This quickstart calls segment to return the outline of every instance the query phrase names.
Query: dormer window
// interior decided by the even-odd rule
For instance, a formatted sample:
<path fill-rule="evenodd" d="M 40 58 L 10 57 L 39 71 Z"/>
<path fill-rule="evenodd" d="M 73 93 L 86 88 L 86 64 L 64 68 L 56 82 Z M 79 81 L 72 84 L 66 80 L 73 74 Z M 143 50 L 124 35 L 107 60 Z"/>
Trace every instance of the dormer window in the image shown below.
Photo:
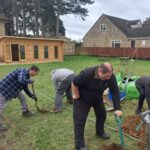
<path fill-rule="evenodd" d="M 100 24 L 100 31 L 104 32 L 107 31 L 107 27 L 106 24 Z"/>

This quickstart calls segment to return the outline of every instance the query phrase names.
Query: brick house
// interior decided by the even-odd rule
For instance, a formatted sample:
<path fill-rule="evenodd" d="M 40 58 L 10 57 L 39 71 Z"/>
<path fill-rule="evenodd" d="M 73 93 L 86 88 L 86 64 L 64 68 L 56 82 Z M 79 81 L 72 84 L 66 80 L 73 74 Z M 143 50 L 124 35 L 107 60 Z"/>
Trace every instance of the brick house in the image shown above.
<path fill-rule="evenodd" d="M 104 14 L 102 14 L 102 15 L 96 22 L 92 27 L 86 34 L 83 38 L 83 47 L 109 47 L 118 48 L 125 47 L 130 48 L 139 47 L 146 47 L 144 48 L 150 47 L 150 25 L 144 24 L 142 24 L 141 20 L 127 20 L 111 16 Z"/>

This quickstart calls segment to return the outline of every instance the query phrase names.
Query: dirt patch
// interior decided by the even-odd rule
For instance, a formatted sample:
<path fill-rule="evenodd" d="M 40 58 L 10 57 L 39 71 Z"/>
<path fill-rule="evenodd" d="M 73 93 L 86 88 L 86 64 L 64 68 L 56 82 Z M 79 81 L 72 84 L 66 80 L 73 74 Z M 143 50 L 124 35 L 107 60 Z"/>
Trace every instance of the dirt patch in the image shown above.
<path fill-rule="evenodd" d="M 116 143 L 113 143 L 109 145 L 104 145 L 99 149 L 102 150 L 128 150 L 123 148 L 122 149 L 121 145 L 117 145 Z"/>
<path fill-rule="evenodd" d="M 138 150 L 142 150 L 146 148 L 147 139 L 146 138 L 146 130 L 145 132 L 146 125 L 144 124 L 143 123 L 139 131 L 136 131 L 137 126 L 141 123 L 141 116 L 135 115 L 131 115 L 129 116 L 128 116 L 123 120 L 122 127 L 123 132 L 131 136 L 136 138 L 141 141 L 143 142 L 137 142 L 137 148 Z M 99 149 L 102 150 L 128 150 L 123 148 L 122 149 L 121 145 L 117 145 L 116 143 L 113 143 L 108 145 L 104 145 Z"/>
<path fill-rule="evenodd" d="M 128 134 L 132 136 L 137 138 L 141 138 L 145 136 L 146 136 L 145 129 L 145 124 L 142 124 L 142 125 L 139 131 L 136 131 L 136 127 L 141 123 L 141 117 L 137 115 L 131 115 L 133 116 L 128 116 L 124 119 L 122 127 L 123 131 Z"/>
<path fill-rule="evenodd" d="M 141 116 L 135 115 L 130 115 L 132 116 L 128 116 L 124 119 L 122 127 L 123 131 L 124 132 L 129 135 L 138 139 L 141 140 L 142 142 L 139 142 L 138 141 L 137 146 L 139 150 L 144 150 L 142 149 L 146 148 L 146 140 L 147 142 L 146 135 L 146 130 L 145 132 L 146 125 L 144 124 L 143 123 L 139 131 L 136 131 L 136 127 L 141 123 Z M 145 143 L 141 143 L 143 142 L 144 142 Z"/>

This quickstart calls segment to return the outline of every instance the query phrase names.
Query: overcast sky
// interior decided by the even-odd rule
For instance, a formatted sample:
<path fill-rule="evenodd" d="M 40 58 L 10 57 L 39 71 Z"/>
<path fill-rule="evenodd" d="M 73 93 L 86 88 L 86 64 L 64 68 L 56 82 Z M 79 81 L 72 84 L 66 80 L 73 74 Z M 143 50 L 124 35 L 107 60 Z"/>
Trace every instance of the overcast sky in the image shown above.
<path fill-rule="evenodd" d="M 63 21 L 66 31 L 66 36 L 72 39 L 73 40 L 82 40 L 82 39 L 84 36 L 94 24 L 103 13 L 108 15 L 117 17 L 129 20 L 134 20 L 139 19 L 142 21 L 146 19 L 146 17 L 149 17 L 150 15 L 150 9 L 149 0 L 95 0 L 95 3 L 91 5 L 87 5 L 86 8 L 88 9 L 89 13 L 84 22 L 79 16 L 69 15 L 61 17 L 61 18 Z"/>

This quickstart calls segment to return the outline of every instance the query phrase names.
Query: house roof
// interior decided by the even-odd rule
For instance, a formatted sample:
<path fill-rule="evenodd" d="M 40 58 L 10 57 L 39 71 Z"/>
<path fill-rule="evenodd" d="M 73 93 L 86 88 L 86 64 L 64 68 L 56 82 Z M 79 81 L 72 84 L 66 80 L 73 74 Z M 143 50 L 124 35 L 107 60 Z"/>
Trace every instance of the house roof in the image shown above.
<path fill-rule="evenodd" d="M 107 17 L 107 18 L 121 30 L 126 36 L 131 38 L 140 37 L 150 37 L 150 26 L 145 26 L 133 28 L 132 29 L 131 25 L 135 25 L 136 24 L 140 21 L 141 23 L 141 20 L 127 20 L 111 16 L 103 14 Z"/>
<path fill-rule="evenodd" d="M 132 38 L 139 37 L 150 37 L 150 27 L 143 27 L 139 28 L 128 28 L 127 31 L 128 37 Z"/>
<path fill-rule="evenodd" d="M 106 15 L 107 14 L 102 14 L 102 15 L 97 21 L 97 23 L 99 19 L 103 16 L 104 16 L 110 21 L 118 28 L 129 38 L 133 38 L 146 37 L 150 37 L 150 26 L 135 27 L 133 28 L 132 29 L 131 25 L 135 25 L 139 22 L 141 22 L 141 20 L 137 19 L 139 20 L 128 20 L 112 16 Z M 90 30 L 92 29 L 94 25 L 93 25 L 91 29 Z M 87 34 L 84 36 L 85 37 Z"/>
<path fill-rule="evenodd" d="M 138 22 L 140 20 L 130 20 L 132 21 L 128 20 L 127 20 L 115 17 L 104 14 L 105 17 L 106 15 L 107 19 L 108 19 L 121 30 L 124 34 L 128 36 L 128 34 L 127 29 L 131 27 L 129 26 L 132 25 Z"/>

